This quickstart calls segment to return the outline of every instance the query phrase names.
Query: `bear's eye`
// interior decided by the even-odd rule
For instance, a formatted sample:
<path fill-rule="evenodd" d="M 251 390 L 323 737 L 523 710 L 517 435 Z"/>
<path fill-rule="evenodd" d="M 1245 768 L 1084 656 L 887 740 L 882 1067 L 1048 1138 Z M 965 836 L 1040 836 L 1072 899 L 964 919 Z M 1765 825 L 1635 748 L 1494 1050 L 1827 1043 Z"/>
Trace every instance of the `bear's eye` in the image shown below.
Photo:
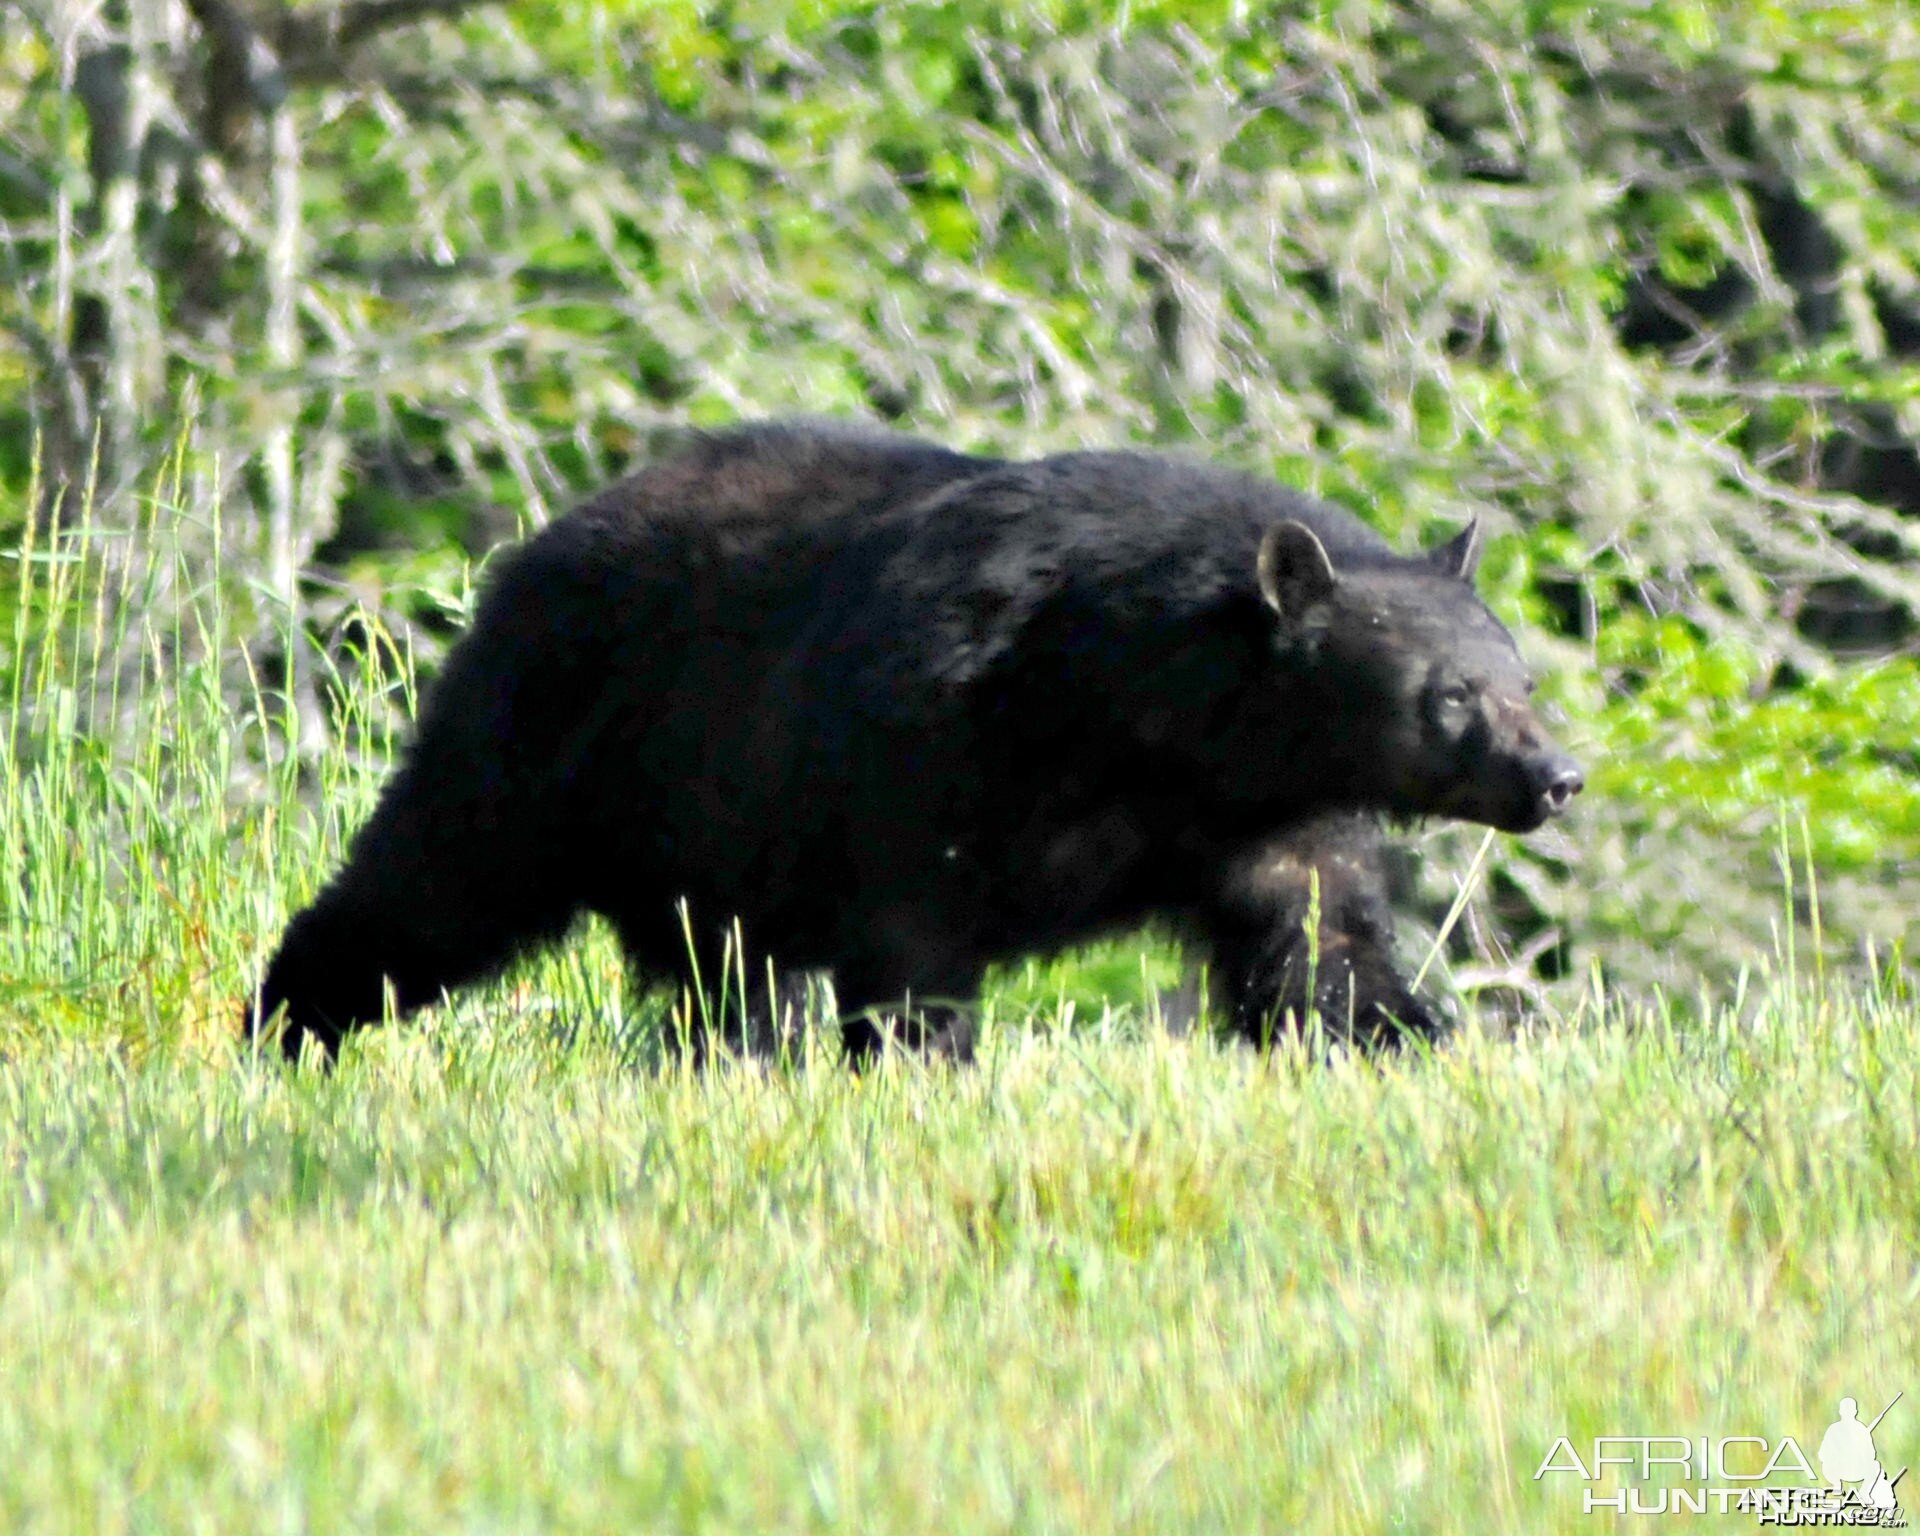
<path fill-rule="evenodd" d="M 1449 708 L 1464 708 L 1470 701 L 1470 690 L 1463 684 L 1453 684 L 1443 688 L 1438 695 L 1440 704 Z"/>
<path fill-rule="evenodd" d="M 1524 693 L 1531 698 L 1537 691 L 1538 685 L 1537 680 L 1529 678 L 1525 681 L 1524 688 Z"/>

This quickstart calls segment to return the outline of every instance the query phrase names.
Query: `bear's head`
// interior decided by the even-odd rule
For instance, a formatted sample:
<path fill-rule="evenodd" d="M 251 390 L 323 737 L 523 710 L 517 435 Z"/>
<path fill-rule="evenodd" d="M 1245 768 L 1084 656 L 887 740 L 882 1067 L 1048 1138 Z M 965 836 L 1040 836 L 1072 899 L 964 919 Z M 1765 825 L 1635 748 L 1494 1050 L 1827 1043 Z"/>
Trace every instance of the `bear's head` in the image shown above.
<path fill-rule="evenodd" d="M 1309 678 L 1331 751 L 1357 800 L 1395 815 L 1455 817 L 1514 832 L 1529 832 L 1564 810 L 1585 784 L 1578 764 L 1551 741 L 1530 706 L 1533 683 L 1511 636 L 1472 590 L 1480 543 L 1477 522 L 1443 546 L 1413 560 L 1384 558 L 1337 569 L 1320 538 L 1303 522 L 1287 520 L 1268 530 L 1259 548 L 1258 587 L 1276 625 L 1276 652 L 1295 675 Z"/>

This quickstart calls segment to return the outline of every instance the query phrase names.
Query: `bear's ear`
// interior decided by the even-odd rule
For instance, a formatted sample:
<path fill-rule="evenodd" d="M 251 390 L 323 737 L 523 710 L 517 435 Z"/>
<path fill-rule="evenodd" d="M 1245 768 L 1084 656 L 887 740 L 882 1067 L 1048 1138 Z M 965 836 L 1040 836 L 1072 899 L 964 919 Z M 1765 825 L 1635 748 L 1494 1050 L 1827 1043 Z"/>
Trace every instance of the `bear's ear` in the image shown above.
<path fill-rule="evenodd" d="M 1482 547 L 1481 523 L 1476 516 L 1452 539 L 1428 552 L 1426 558 L 1430 566 L 1443 574 L 1471 583 L 1478 566 Z"/>
<path fill-rule="evenodd" d="M 1284 618 L 1293 619 L 1332 592 L 1339 579 L 1322 542 L 1312 530 L 1300 521 L 1289 520 L 1269 529 L 1260 546 L 1257 568 L 1259 589 L 1267 605 Z"/>

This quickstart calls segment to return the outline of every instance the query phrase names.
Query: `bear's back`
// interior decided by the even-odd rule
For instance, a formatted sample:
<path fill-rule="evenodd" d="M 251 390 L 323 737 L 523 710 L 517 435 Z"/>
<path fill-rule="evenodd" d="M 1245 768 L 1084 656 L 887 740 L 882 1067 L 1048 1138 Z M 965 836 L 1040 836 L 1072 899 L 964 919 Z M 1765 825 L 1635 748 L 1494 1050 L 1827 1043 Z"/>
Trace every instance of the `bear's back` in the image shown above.
<path fill-rule="evenodd" d="M 963 455 L 916 438 L 871 427 L 801 420 L 760 424 L 727 432 L 694 434 L 683 451 L 655 463 L 573 510 L 565 519 L 624 535 L 626 539 L 685 538 L 711 542 L 719 553 L 748 552 L 786 533 L 820 536 L 824 524 L 909 503 L 959 481 L 1000 468 L 1001 461 Z"/>
<path fill-rule="evenodd" d="M 1005 496 L 1029 525 L 1023 537 L 1069 550 L 1098 568 L 1112 571 L 1215 551 L 1238 558 L 1277 522 L 1296 519 L 1313 529 L 1338 565 L 1379 565 L 1400 560 L 1383 537 L 1347 510 L 1254 475 L 1175 457 L 1124 450 L 1066 453 L 994 470 L 964 484 L 947 487 L 937 499 L 951 504 Z"/>
<path fill-rule="evenodd" d="M 690 436 L 683 449 L 600 491 L 492 562 L 469 648 L 508 655 L 511 668 L 542 679 L 626 667 L 645 674 L 673 661 L 664 653 L 702 636 L 740 639 L 757 628 L 770 645 L 780 625 L 771 621 L 812 584 L 818 565 L 883 510 L 997 467 L 997 461 L 971 458 L 902 434 L 874 428 L 792 420 Z"/>

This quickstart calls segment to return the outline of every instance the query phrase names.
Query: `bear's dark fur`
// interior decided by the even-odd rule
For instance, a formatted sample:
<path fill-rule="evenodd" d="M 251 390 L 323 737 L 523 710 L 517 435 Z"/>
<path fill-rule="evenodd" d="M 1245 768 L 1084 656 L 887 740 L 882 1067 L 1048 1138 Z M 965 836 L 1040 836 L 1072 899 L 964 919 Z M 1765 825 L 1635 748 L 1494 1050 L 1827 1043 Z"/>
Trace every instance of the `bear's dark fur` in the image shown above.
<path fill-rule="evenodd" d="M 586 502 L 498 563 L 470 631 L 450 653 L 409 752 L 335 879 L 290 925 L 262 983 L 255 1014 L 293 1055 L 381 1016 L 386 983 L 406 1011 L 563 932 L 582 910 L 611 919 L 639 978 L 684 978 L 692 958 L 711 987 L 729 933 L 744 936 L 745 973 L 830 972 L 852 1051 L 873 1049 L 880 1012 L 956 1028 L 987 964 L 1159 919 L 1212 956 L 1215 991 L 1250 1036 L 1316 1006 L 1332 1028 L 1368 1038 L 1437 1024 L 1395 971 L 1377 818 L 1448 815 L 1524 832 L 1565 806 L 1580 778 L 1532 718 L 1525 670 L 1508 634 L 1471 592 L 1475 532 L 1423 557 L 1401 558 L 1348 513 L 1247 477 L 1134 453 L 1086 453 L 1004 465 L 879 432 L 804 424 L 760 426 L 710 438 Z"/>

